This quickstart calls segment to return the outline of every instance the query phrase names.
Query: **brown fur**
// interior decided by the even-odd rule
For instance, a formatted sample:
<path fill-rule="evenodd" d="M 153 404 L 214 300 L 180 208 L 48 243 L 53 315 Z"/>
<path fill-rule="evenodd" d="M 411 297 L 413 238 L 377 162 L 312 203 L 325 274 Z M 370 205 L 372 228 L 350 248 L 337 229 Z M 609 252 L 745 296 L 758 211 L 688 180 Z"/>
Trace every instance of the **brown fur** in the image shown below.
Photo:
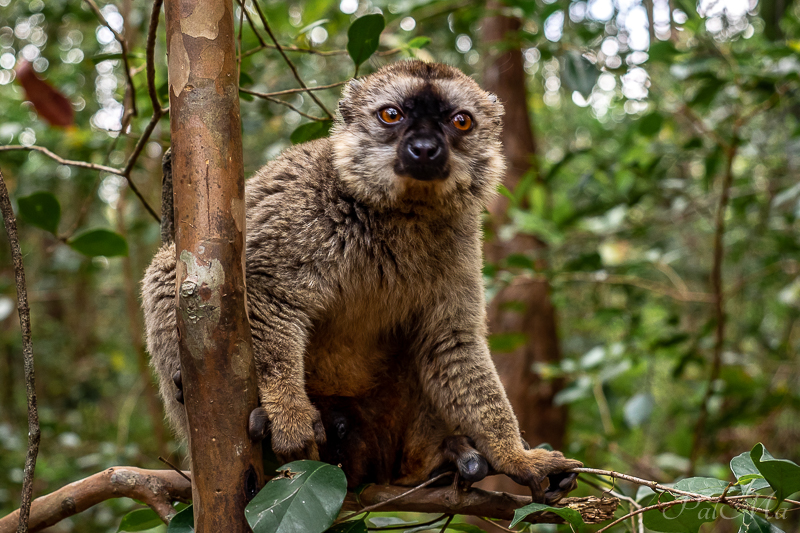
<path fill-rule="evenodd" d="M 536 495 L 545 476 L 581 465 L 557 452 L 525 449 L 515 418 L 492 363 L 486 341 L 486 319 L 482 275 L 480 215 L 504 170 L 500 141 L 502 105 L 455 68 L 409 60 L 396 63 L 347 86 L 339 106 L 340 114 L 330 138 L 292 147 L 247 181 L 247 290 L 261 402 L 271 421 L 273 448 L 281 459 L 320 457 L 351 462 L 346 469 L 351 479 L 415 483 L 426 479 L 447 457 L 440 444 L 450 435 L 466 435 L 494 469 L 530 486 Z M 401 132 L 378 122 L 376 112 L 385 105 L 410 106 L 414 96 L 435 102 L 443 116 L 466 109 L 474 118 L 475 128 L 467 134 L 447 133 L 449 174 L 446 180 L 421 181 L 394 172 Z M 179 368 L 175 322 L 175 249 L 171 244 L 158 251 L 142 282 L 149 349 L 169 418 L 179 433 L 186 434 L 184 409 L 173 398 L 172 376 Z M 338 440 L 330 434 L 338 419 L 349 421 L 349 437 Z M 315 404 L 325 412 L 323 421 Z"/>

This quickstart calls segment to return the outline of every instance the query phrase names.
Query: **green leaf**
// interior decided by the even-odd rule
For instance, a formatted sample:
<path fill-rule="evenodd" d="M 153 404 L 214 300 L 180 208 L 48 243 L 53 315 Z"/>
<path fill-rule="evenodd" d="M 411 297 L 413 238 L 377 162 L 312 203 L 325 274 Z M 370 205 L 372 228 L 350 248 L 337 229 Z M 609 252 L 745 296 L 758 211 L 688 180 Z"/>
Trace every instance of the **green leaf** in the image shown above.
<path fill-rule="evenodd" d="M 639 123 L 639 130 L 642 135 L 649 137 L 656 135 L 661 129 L 665 118 L 660 114 L 656 112 L 653 112 L 643 117 Z"/>
<path fill-rule="evenodd" d="M 420 36 L 414 38 L 407 43 L 410 48 L 420 49 L 426 46 L 431 43 L 431 38 L 424 36 Z"/>
<path fill-rule="evenodd" d="M 343 522 L 332 527 L 327 530 L 327 533 L 367 533 L 367 524 L 363 518 L 359 520 L 349 521 Z"/>
<path fill-rule="evenodd" d="M 67 243 L 72 248 L 80 253 L 91 257 L 98 256 L 114 257 L 115 256 L 126 256 L 128 253 L 128 247 L 127 242 L 124 237 L 112 231 L 105 229 L 96 229 L 86 231 L 70 239 Z"/>
<path fill-rule="evenodd" d="M 600 73 L 597 67 L 585 58 L 578 51 L 568 51 L 563 58 L 562 83 L 571 91 L 578 91 L 584 98 L 588 98 L 593 88 L 599 77 Z"/>
<path fill-rule="evenodd" d="M 159 516 L 150 508 L 138 509 L 130 512 L 124 516 L 117 531 L 120 532 L 131 532 L 146 531 L 155 528 L 163 523 Z"/>
<path fill-rule="evenodd" d="M 696 477 L 679 480 L 675 485 L 676 489 L 699 494 L 705 496 L 717 496 L 722 494 L 728 485 L 726 481 L 714 478 Z M 734 494 L 740 490 L 732 487 L 727 493 Z"/>
<path fill-rule="evenodd" d="M 781 529 L 771 524 L 763 517 L 754 513 L 742 513 L 742 523 L 737 533 L 785 533 Z"/>
<path fill-rule="evenodd" d="M 774 458 L 767 450 L 762 443 L 758 443 L 751 451 L 750 456 L 754 464 L 770 485 L 775 492 L 775 497 L 777 498 L 776 507 L 787 497 L 796 492 L 800 491 L 800 466 L 789 460 Z"/>
<path fill-rule="evenodd" d="M 680 503 L 662 510 L 657 509 L 645 512 L 643 518 L 645 527 L 654 531 L 670 533 L 696 533 L 703 523 L 714 521 L 717 517 L 714 507 L 707 503 L 690 502 L 692 503 Z M 647 506 L 674 501 L 675 497 L 670 494 L 655 494 L 646 505 Z"/>
<path fill-rule="evenodd" d="M 40 191 L 25 197 L 21 197 L 18 201 L 19 213 L 24 220 L 35 226 L 45 230 L 55 235 L 56 234 L 61 215 L 61 209 L 59 201 L 52 193 L 44 191 Z"/>
<path fill-rule="evenodd" d="M 347 481 L 341 468 L 317 461 L 294 461 L 280 468 L 285 474 L 272 479 L 246 507 L 245 515 L 254 533 L 321 533 L 330 527 L 338 514 L 347 491 Z"/>
<path fill-rule="evenodd" d="M 693 107 L 706 107 L 711 104 L 711 103 L 719 92 L 724 86 L 724 82 L 715 77 L 707 81 L 699 88 L 690 102 L 689 105 Z"/>
<path fill-rule="evenodd" d="M 332 121 L 327 120 L 325 121 L 316 121 L 304 124 L 295 129 L 290 136 L 290 139 L 293 144 L 298 144 L 321 138 L 327 137 L 330 131 L 332 125 Z"/>
<path fill-rule="evenodd" d="M 354 21 L 348 30 L 348 38 L 347 51 L 354 62 L 357 68 L 373 54 L 377 51 L 379 44 L 379 39 L 382 32 L 385 27 L 385 22 L 384 17 L 380 14 L 369 14 L 361 17 Z"/>
<path fill-rule="evenodd" d="M 190 505 L 173 516 L 167 528 L 167 533 L 194 533 L 194 527 L 193 506 Z"/>
<path fill-rule="evenodd" d="M 567 508 L 557 508 L 542 504 L 532 503 L 515 510 L 514 517 L 509 527 L 513 527 L 529 515 L 533 513 L 544 512 L 551 512 L 558 515 L 571 525 L 577 527 L 581 527 L 585 524 L 579 512 L 573 509 Z"/>
<path fill-rule="evenodd" d="M 528 336 L 523 333 L 500 333 L 498 334 L 492 334 L 488 336 L 489 347 L 492 352 L 503 353 L 511 352 L 517 348 L 527 343 Z"/>
<path fill-rule="evenodd" d="M 730 468 L 745 491 L 750 492 L 761 490 L 770 486 L 757 469 L 750 456 L 750 452 L 745 452 L 733 458 L 730 462 Z"/>
<path fill-rule="evenodd" d="M 652 62 L 659 62 L 670 63 L 673 57 L 679 53 L 672 43 L 668 41 L 660 41 L 651 45 L 648 51 L 649 60 Z"/>

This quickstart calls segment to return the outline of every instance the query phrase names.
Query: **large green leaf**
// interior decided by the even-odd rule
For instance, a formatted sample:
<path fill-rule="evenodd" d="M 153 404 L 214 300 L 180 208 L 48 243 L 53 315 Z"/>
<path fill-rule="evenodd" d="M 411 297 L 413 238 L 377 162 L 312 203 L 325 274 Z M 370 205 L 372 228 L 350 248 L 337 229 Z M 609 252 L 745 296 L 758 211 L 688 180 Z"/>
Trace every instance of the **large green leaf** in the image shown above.
<path fill-rule="evenodd" d="M 86 231 L 72 238 L 67 242 L 72 248 L 81 253 L 90 257 L 99 256 L 113 257 L 116 256 L 126 256 L 128 253 L 128 247 L 127 242 L 124 237 L 112 231 L 105 229 L 96 229 Z"/>
<path fill-rule="evenodd" d="M 544 512 L 551 512 L 558 515 L 571 525 L 579 528 L 585 524 L 579 512 L 573 509 L 567 508 L 557 508 L 542 504 L 536 503 L 532 503 L 515 510 L 514 517 L 509 527 L 513 527 L 522 521 L 529 515 L 533 513 Z"/>
<path fill-rule="evenodd" d="M 193 506 L 190 505 L 176 514 L 171 520 L 167 529 L 167 533 L 194 533 L 194 527 Z"/>
<path fill-rule="evenodd" d="M 755 466 L 774 490 L 777 500 L 776 504 L 780 504 L 787 497 L 796 492 L 800 491 L 800 466 L 789 460 L 774 458 L 767 450 L 762 443 L 758 443 L 751 451 L 750 456 Z"/>
<path fill-rule="evenodd" d="M 146 531 L 155 528 L 163 523 L 159 516 L 150 508 L 138 509 L 130 512 L 124 516 L 117 531 L 120 532 L 133 532 Z"/>
<path fill-rule="evenodd" d="M 477 526 L 471 524 L 463 523 L 448 524 L 447 531 L 458 531 L 464 533 L 486 533 L 485 531 Z"/>
<path fill-rule="evenodd" d="M 735 476 L 745 490 L 749 492 L 756 491 L 769 487 L 769 483 L 765 480 L 758 470 L 750 457 L 750 452 L 745 452 L 733 458 L 730 462 L 730 467 Z"/>
<path fill-rule="evenodd" d="M 384 17 L 380 14 L 369 14 L 361 17 L 354 21 L 348 30 L 348 38 L 347 51 L 354 62 L 357 68 L 373 54 L 377 51 L 379 44 L 379 39 L 382 32 L 385 27 L 385 22 Z"/>
<path fill-rule="evenodd" d="M 763 517 L 754 513 L 742 513 L 742 523 L 737 533 L 785 533 L 781 529 L 771 524 Z"/>
<path fill-rule="evenodd" d="M 290 141 L 294 144 L 298 144 L 321 138 L 327 137 L 330 131 L 332 125 L 332 121 L 327 120 L 325 121 L 316 121 L 304 124 L 301 125 L 294 130 L 290 136 Z"/>
<path fill-rule="evenodd" d="M 339 467 L 316 461 L 295 461 L 281 467 L 281 474 L 270 481 L 248 505 L 245 510 L 245 515 L 254 533 L 321 533 L 329 528 L 338 514 L 346 494 L 347 486 L 345 475 Z"/>
<path fill-rule="evenodd" d="M 50 232 L 56 234 L 61 215 L 61 209 L 60 204 L 56 197 L 51 193 L 44 191 L 39 191 L 28 196 L 19 198 L 18 203 L 20 216 L 26 221 L 35 226 Z"/>
<path fill-rule="evenodd" d="M 657 509 L 645 512 L 643 516 L 644 524 L 647 528 L 657 532 L 676 533 L 696 533 L 703 523 L 714 521 L 717 517 L 715 509 L 711 504 L 705 503 L 680 503 L 664 509 Z M 655 494 L 645 506 L 649 506 L 674 501 L 675 497 L 670 494 Z"/>
<path fill-rule="evenodd" d="M 696 477 L 682 479 L 675 484 L 675 488 L 679 490 L 690 492 L 706 496 L 717 496 L 722 494 L 728 485 L 726 481 L 714 478 Z M 739 491 L 739 488 L 732 487 L 727 494 L 733 494 Z"/>

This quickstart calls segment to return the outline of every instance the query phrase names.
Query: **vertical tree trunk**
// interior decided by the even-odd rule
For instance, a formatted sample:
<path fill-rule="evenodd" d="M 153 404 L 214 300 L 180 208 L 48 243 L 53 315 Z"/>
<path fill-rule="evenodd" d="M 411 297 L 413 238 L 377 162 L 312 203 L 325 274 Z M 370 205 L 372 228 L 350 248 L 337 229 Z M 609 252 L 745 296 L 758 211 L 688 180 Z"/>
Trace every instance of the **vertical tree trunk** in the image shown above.
<path fill-rule="evenodd" d="M 167 0 L 166 11 L 176 237 L 179 345 L 185 402 L 190 432 L 195 530 L 202 533 L 242 533 L 250 531 L 243 514 L 247 502 L 259 488 L 263 477 L 260 445 L 254 445 L 247 435 L 248 415 L 258 404 L 250 328 L 246 315 L 244 261 L 245 217 L 244 186 L 238 90 L 238 67 L 235 53 L 233 8 L 231 0 Z"/>
<path fill-rule="evenodd" d="M 566 420 L 565 408 L 553 406 L 553 397 L 562 384 L 558 382 L 543 382 L 533 370 L 535 362 L 553 363 L 561 359 L 555 312 L 550 300 L 548 282 L 536 281 L 524 275 L 515 277 L 514 281 L 496 295 L 489 308 L 490 331 L 494 334 L 525 333 L 528 342 L 509 353 L 494 354 L 494 360 L 526 439 L 533 446 L 545 441 L 557 448 L 562 447 Z M 488 46 L 496 45 L 500 51 L 486 61 L 485 88 L 495 93 L 505 107 L 503 142 L 509 168 L 503 184 L 512 191 L 525 173 L 532 169 L 538 179 L 539 171 L 536 156 L 536 143 L 528 112 L 523 59 L 519 46 L 509 46 L 521 25 L 519 19 L 496 15 L 485 18 L 483 26 L 484 40 Z M 496 236 L 485 244 L 485 255 L 488 262 L 497 264 L 510 254 L 539 255 L 546 245 L 534 236 L 520 234 L 508 241 L 502 241 Z M 507 222 L 508 198 L 500 196 L 490 207 L 491 225 L 495 229 Z M 519 493 L 523 489 L 501 475 L 488 480 L 482 487 Z M 497 11 L 500 4 L 490 3 L 488 9 Z M 537 264 L 541 265 L 543 259 L 537 258 Z"/>

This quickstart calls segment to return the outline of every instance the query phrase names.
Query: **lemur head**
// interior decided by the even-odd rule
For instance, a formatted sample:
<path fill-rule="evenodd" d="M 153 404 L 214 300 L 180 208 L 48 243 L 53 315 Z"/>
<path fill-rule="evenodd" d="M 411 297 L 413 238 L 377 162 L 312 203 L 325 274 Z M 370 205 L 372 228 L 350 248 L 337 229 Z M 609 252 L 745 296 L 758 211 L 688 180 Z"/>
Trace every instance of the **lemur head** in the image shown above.
<path fill-rule="evenodd" d="M 493 194 L 505 168 L 500 140 L 503 108 L 495 96 L 482 90 L 472 79 L 453 67 L 412 60 L 391 64 L 364 78 L 348 82 L 339 103 L 339 114 L 332 133 L 335 165 L 347 189 L 360 200 L 375 207 L 387 209 L 426 205 L 439 209 L 449 207 L 462 210 L 466 207 L 483 207 Z"/>

